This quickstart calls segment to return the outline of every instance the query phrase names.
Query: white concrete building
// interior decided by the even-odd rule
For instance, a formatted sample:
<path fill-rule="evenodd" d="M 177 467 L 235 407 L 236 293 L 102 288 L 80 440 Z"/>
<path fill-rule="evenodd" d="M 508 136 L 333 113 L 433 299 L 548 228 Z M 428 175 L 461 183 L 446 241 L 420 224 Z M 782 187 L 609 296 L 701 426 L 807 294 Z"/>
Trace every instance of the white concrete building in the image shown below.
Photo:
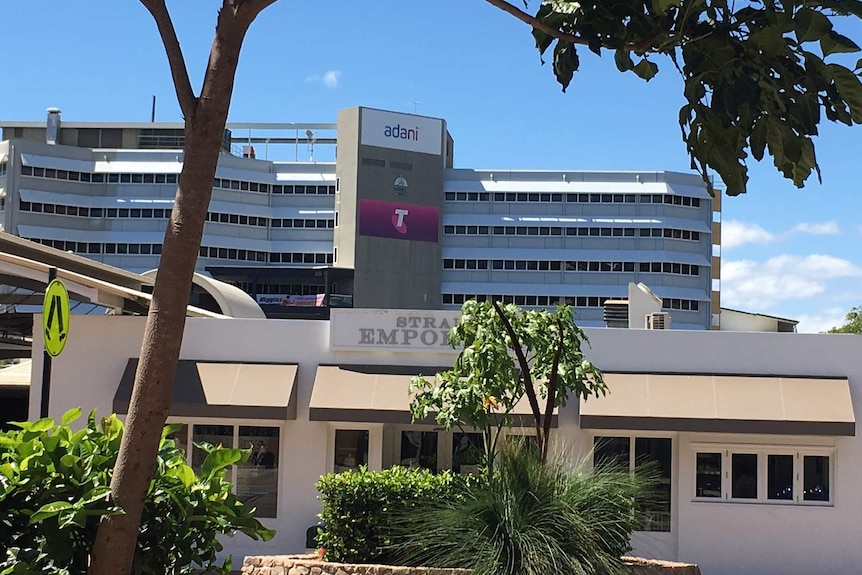
<path fill-rule="evenodd" d="M 198 271 L 237 285 L 257 299 L 269 317 L 328 317 L 329 307 L 458 309 L 465 299 L 495 297 L 527 307 L 548 307 L 562 301 L 575 307 L 582 325 L 602 326 L 603 302 L 624 296 L 629 282 L 645 282 L 661 299 L 675 329 L 710 329 L 719 306 L 719 197 L 711 198 L 698 175 L 656 171 L 523 170 L 455 168 L 454 144 L 444 120 L 363 108 L 340 110 L 336 124 L 230 124 L 226 130 L 198 262 Z M 140 274 L 156 267 L 183 160 L 184 126 L 178 123 L 61 122 L 59 110 L 50 109 L 47 122 L 0 121 L 0 227 L 10 233 Z M 283 149 L 279 161 L 268 159 L 270 147 Z"/>
<path fill-rule="evenodd" d="M 605 372 L 610 394 L 605 398 L 571 403 L 559 412 L 555 443 L 580 454 L 595 451 L 635 465 L 643 458 L 657 461 L 663 470 L 670 505 L 633 538 L 636 553 L 696 563 L 705 575 L 800 575 L 858 572 L 862 557 L 857 535 L 862 531 L 862 442 L 855 435 L 854 405 L 862 403 L 862 366 L 858 361 L 858 337 L 842 335 L 622 329 L 589 329 L 591 360 Z M 441 342 L 457 311 L 334 310 L 330 321 L 188 318 L 170 420 L 189 424 L 180 440 L 201 439 L 257 449 L 259 465 L 240 466 L 233 471 L 239 495 L 257 506 L 263 522 L 279 530 L 276 539 L 262 545 L 239 536 L 226 544 L 234 556 L 301 551 L 319 510 L 315 484 L 320 475 L 366 463 L 374 470 L 401 463 L 468 471 L 471 462 L 459 455 L 458 447 L 476 440 L 475 436 L 441 432 L 432 425 L 409 425 L 407 385 L 410 376 L 451 366 L 456 354 Z M 75 317 L 65 352 L 54 360 L 50 413 L 56 417 L 73 406 L 97 407 L 101 414 L 125 410 L 145 322 L 144 317 Z M 31 398 L 40 397 L 41 348 L 35 341 Z M 30 401 L 30 418 L 38 416 L 38 400 Z"/>

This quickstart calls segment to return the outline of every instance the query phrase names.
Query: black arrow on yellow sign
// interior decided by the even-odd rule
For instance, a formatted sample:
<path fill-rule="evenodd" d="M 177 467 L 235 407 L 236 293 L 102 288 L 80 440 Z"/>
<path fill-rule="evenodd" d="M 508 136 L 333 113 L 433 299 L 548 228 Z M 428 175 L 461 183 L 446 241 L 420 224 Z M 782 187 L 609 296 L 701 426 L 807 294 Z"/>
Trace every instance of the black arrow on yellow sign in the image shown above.
<path fill-rule="evenodd" d="M 63 307 L 60 295 L 56 294 L 52 296 L 45 330 L 45 337 L 50 340 L 54 340 L 51 331 L 56 317 L 57 325 L 57 340 L 61 341 L 65 340 L 67 333 L 65 328 L 65 324 L 63 316 Z"/>

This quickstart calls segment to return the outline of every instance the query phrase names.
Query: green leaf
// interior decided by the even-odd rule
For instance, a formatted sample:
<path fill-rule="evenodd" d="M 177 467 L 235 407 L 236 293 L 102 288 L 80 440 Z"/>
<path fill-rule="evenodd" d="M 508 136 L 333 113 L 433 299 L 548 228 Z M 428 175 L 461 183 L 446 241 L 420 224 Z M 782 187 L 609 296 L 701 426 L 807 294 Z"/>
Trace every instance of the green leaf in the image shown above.
<path fill-rule="evenodd" d="M 653 12 L 660 14 L 664 13 L 672 6 L 680 6 L 680 0 L 653 0 L 652 4 Z"/>
<path fill-rule="evenodd" d="M 861 49 L 850 39 L 831 30 L 828 34 L 820 39 L 821 50 L 824 57 L 834 53 L 852 53 L 857 52 Z"/>
<path fill-rule="evenodd" d="M 217 448 L 210 452 L 207 456 L 202 466 L 201 475 L 207 479 L 211 479 L 215 473 L 241 461 L 242 457 L 242 453 L 239 449 L 225 448 Z"/>
<path fill-rule="evenodd" d="M 798 42 L 801 43 L 819 40 L 828 34 L 832 29 L 832 25 L 828 18 L 822 13 L 808 8 L 802 8 L 797 13 L 795 17 L 795 34 Z"/>
<path fill-rule="evenodd" d="M 615 50 L 614 59 L 615 63 L 617 67 L 620 72 L 625 72 L 634 68 L 634 63 L 628 50 L 621 49 Z"/>
<path fill-rule="evenodd" d="M 855 69 L 856 70 L 862 70 L 862 59 L 859 59 L 856 64 Z"/>
<path fill-rule="evenodd" d="M 641 78 L 647 81 L 651 80 L 658 72 L 658 66 L 654 63 L 646 59 L 643 59 L 636 64 L 632 70 L 636 74 Z"/>
<path fill-rule="evenodd" d="M 565 92 L 575 73 L 579 67 L 579 59 L 576 48 L 573 44 L 557 40 L 554 50 L 554 61 L 553 59 L 554 72 L 557 80 L 562 86 L 563 92 Z"/>
<path fill-rule="evenodd" d="M 177 476 L 186 488 L 190 488 L 198 480 L 192 468 L 184 463 L 176 468 L 176 474 Z"/>
<path fill-rule="evenodd" d="M 833 63 L 828 65 L 832 73 L 835 84 L 841 97 L 849 106 L 852 118 L 855 123 L 862 123 L 862 83 L 858 77 L 845 67 Z"/>
<path fill-rule="evenodd" d="M 66 426 L 76 420 L 82 415 L 82 410 L 79 406 L 71 409 L 64 413 L 61 419 L 60 425 Z"/>
<path fill-rule="evenodd" d="M 58 501 L 43 506 L 32 515 L 29 522 L 31 525 L 42 521 L 45 519 L 55 516 L 60 512 L 72 509 L 74 507 L 71 503 L 64 501 Z"/>

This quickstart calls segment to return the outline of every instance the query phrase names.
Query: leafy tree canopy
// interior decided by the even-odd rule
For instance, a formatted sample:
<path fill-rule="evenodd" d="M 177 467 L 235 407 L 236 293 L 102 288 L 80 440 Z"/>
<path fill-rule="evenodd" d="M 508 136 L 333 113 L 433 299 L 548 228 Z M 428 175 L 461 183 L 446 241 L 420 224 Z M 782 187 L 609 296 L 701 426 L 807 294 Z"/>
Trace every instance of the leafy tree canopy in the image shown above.
<path fill-rule="evenodd" d="M 862 334 L 862 306 L 854 306 L 845 316 L 846 323 L 842 326 L 834 327 L 828 330 L 828 333 L 843 333 Z"/>
<path fill-rule="evenodd" d="M 539 53 L 550 56 L 555 76 L 565 91 L 579 67 L 579 46 L 598 54 L 610 50 L 619 71 L 630 71 L 648 81 L 660 71 L 655 56 L 666 56 L 684 79 L 684 103 L 679 113 L 679 125 L 690 156 L 692 169 L 698 170 L 712 191 L 709 170 L 714 170 L 724 182 L 728 195 L 744 194 L 748 179 L 747 158 L 760 161 L 767 152 L 780 172 L 800 189 L 813 171 L 821 178 L 813 141 L 824 113 L 827 120 L 850 125 L 862 123 L 862 58 L 855 63 L 839 55 L 860 52 L 859 45 L 833 27 L 843 18 L 862 18 L 862 0 L 620 0 L 550 0 L 523 2 L 526 9 L 538 6 L 534 16 L 503 0 L 486 0 L 531 25 Z"/>
<path fill-rule="evenodd" d="M 415 421 L 434 413 L 437 422 L 448 429 L 462 424 L 484 431 L 487 463 L 492 464 L 495 444 L 501 429 L 514 423 L 513 409 L 525 396 L 529 402 L 539 450 L 543 460 L 547 455 L 547 443 L 554 408 L 565 406 L 570 396 L 583 397 L 607 393 L 601 372 L 584 357 L 581 347 L 587 340 L 585 333 L 575 325 L 572 308 L 560 305 L 555 312 L 544 310 L 524 311 L 514 304 L 500 305 L 495 302 L 480 302 L 469 300 L 463 304 L 459 320 L 448 336 L 450 345 L 462 348 L 453 368 L 441 373 L 432 381 L 419 376 L 411 382 L 410 390 L 413 398 L 410 408 Z"/>

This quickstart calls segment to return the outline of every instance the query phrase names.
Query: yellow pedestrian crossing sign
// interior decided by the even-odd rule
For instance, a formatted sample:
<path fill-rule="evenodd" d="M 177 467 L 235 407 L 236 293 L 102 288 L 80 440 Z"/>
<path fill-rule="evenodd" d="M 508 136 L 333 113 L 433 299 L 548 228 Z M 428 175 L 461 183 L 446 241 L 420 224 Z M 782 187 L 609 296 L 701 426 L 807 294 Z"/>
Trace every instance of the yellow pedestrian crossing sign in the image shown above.
<path fill-rule="evenodd" d="M 45 351 L 52 357 L 59 356 L 68 340 L 70 309 L 68 293 L 62 281 L 55 279 L 49 283 L 45 293 L 43 305 L 43 331 Z"/>

